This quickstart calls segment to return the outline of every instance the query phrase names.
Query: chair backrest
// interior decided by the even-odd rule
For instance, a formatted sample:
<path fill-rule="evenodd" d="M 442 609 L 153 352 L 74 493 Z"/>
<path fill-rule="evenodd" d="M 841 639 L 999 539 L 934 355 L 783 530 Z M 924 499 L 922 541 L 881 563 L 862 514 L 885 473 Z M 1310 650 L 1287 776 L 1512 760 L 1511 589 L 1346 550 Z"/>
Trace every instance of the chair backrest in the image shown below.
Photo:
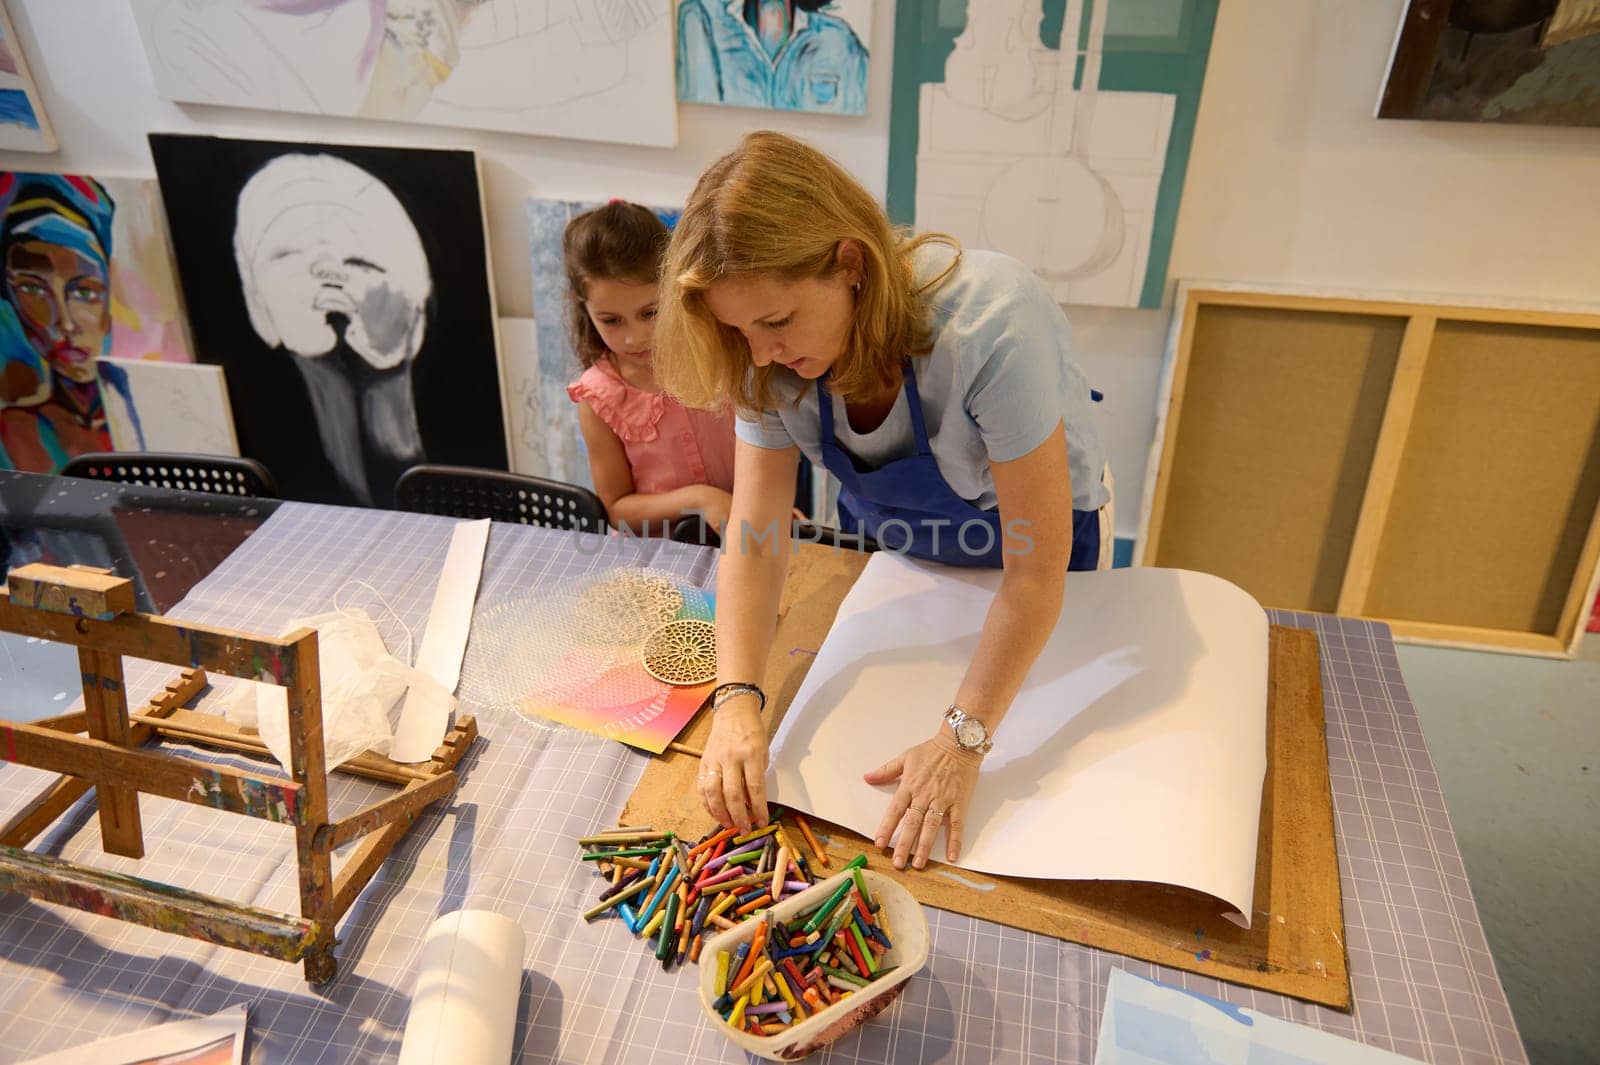
<path fill-rule="evenodd" d="M 251 458 L 179 453 L 118 452 L 114 453 L 85 453 L 72 458 L 60 471 L 62 476 L 227 495 L 278 498 L 278 491 L 274 478 L 264 465 Z"/>
<path fill-rule="evenodd" d="M 600 533 L 607 529 L 606 511 L 599 497 L 584 487 L 563 482 L 493 470 L 439 465 L 422 465 L 410 468 L 398 479 L 395 489 L 396 506 L 401 510 L 473 519 L 489 518 L 497 521 Z"/>

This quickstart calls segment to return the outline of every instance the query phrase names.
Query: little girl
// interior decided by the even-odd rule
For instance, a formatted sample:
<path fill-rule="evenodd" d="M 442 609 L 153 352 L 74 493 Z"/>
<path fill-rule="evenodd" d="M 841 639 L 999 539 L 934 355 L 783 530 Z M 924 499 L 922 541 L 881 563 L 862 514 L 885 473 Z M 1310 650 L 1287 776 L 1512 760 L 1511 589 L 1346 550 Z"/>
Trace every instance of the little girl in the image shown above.
<path fill-rule="evenodd" d="M 563 233 L 563 255 L 569 285 L 570 323 L 574 346 L 584 371 L 566 391 L 579 406 L 579 422 L 587 447 L 593 480 L 612 524 L 637 533 L 664 535 L 675 527 L 678 538 L 698 539 L 692 512 L 698 512 L 713 531 L 720 532 L 730 512 L 735 434 L 729 409 L 713 412 L 687 408 L 658 390 L 651 361 L 661 255 L 670 233 L 653 211 L 615 199 L 607 205 L 574 218 Z"/>

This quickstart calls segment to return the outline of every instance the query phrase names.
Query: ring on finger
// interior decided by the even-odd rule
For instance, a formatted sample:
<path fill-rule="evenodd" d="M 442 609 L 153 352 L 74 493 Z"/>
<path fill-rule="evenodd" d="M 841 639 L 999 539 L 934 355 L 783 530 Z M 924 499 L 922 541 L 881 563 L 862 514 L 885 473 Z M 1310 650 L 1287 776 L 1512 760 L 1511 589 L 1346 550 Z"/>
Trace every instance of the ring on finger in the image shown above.
<path fill-rule="evenodd" d="M 924 808 L 920 808 L 913 805 L 908 807 L 907 813 L 914 813 L 920 817 L 924 816 L 929 812 Z"/>
<path fill-rule="evenodd" d="M 944 812 L 939 810 L 930 808 L 927 813 L 927 817 L 935 822 L 940 821 L 944 816 Z"/>

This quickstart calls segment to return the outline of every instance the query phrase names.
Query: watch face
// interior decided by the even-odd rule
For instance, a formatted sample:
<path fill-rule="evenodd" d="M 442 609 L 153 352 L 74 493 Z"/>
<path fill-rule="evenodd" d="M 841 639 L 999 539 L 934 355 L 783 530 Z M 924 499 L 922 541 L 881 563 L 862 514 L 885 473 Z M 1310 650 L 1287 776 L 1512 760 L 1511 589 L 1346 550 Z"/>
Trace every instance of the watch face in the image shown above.
<path fill-rule="evenodd" d="M 986 738 L 986 730 L 982 723 L 974 719 L 968 718 L 960 723 L 956 729 L 956 737 L 959 743 L 964 747 L 972 748 L 981 745 Z"/>

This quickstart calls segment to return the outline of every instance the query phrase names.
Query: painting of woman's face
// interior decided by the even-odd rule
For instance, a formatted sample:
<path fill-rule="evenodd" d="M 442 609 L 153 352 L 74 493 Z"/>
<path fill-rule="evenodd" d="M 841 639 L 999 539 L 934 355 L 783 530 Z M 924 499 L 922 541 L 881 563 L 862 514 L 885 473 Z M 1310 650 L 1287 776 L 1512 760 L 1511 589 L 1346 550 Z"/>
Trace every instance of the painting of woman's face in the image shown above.
<path fill-rule="evenodd" d="M 80 384 L 96 380 L 95 359 L 104 352 L 111 329 L 109 283 L 104 265 L 69 248 L 38 241 L 22 241 L 9 246 L 4 263 L 6 297 L 16 309 L 30 343 L 56 373 Z"/>
<path fill-rule="evenodd" d="M 354 164 L 331 155 L 294 153 L 280 156 L 258 169 L 239 193 L 234 241 L 245 298 L 259 337 L 305 358 L 318 358 L 331 352 L 340 338 L 374 369 L 390 370 L 415 357 L 424 341 L 432 282 L 428 261 L 419 234 L 405 208 L 386 185 Z"/>

